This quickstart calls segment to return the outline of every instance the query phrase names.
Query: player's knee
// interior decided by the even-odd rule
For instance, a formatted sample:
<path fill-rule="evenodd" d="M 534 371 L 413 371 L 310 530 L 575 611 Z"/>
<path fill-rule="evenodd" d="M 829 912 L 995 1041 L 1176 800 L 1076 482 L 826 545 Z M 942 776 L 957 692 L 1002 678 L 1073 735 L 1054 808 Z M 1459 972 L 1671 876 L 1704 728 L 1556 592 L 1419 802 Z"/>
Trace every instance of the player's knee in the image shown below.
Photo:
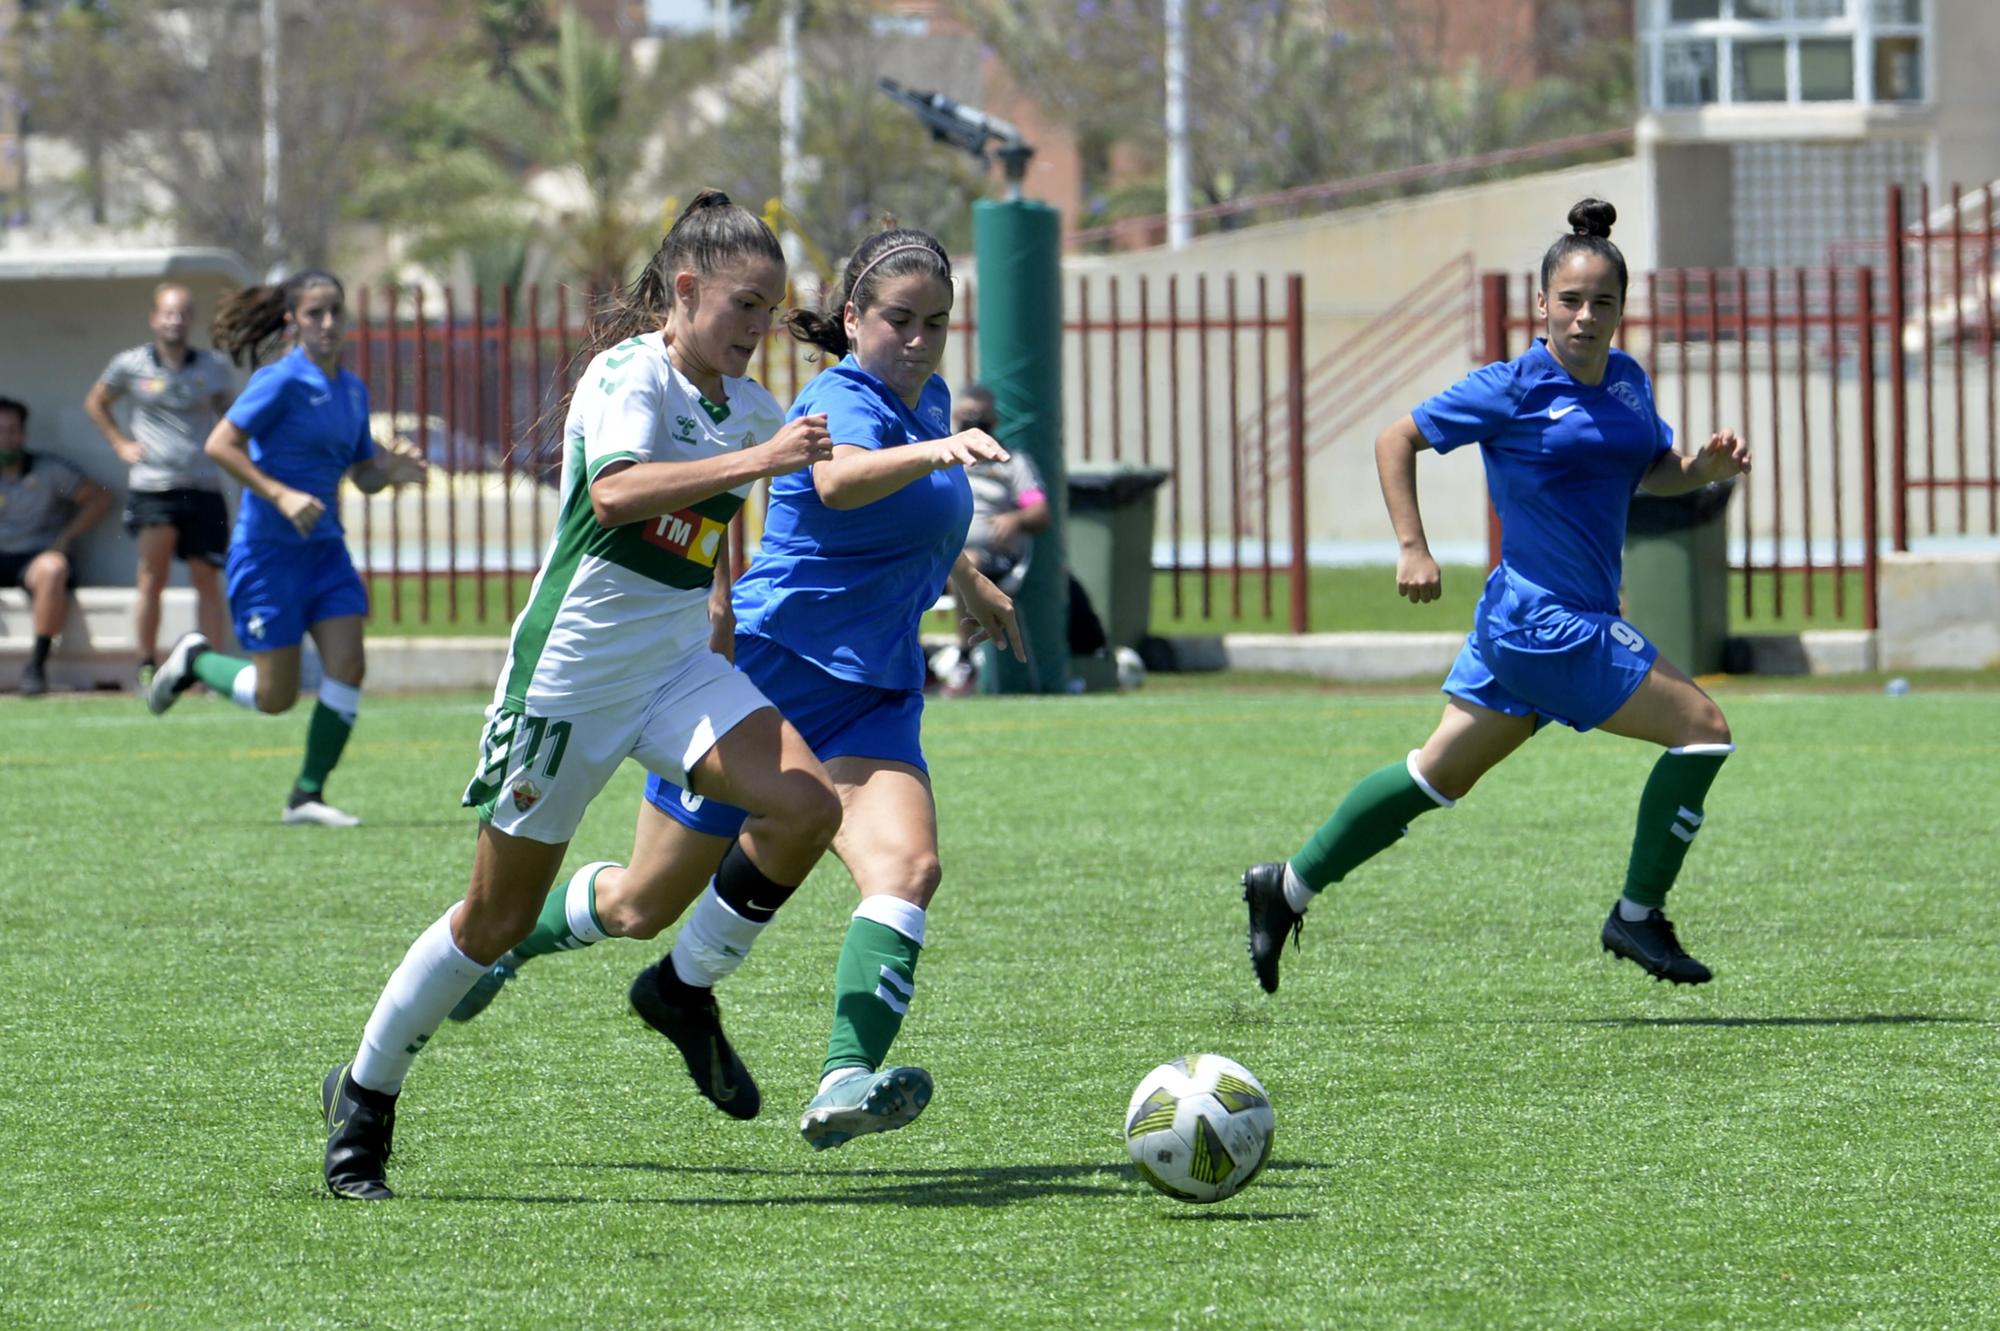
<path fill-rule="evenodd" d="M 454 921 L 455 943 L 472 960 L 489 964 L 526 939 L 537 923 L 543 902 L 535 899 L 514 900 L 483 898 L 476 903 L 470 900 L 461 905 Z"/>
<path fill-rule="evenodd" d="M 788 783 L 784 798 L 785 807 L 779 814 L 780 823 L 802 843 L 822 851 L 831 844 L 841 825 L 843 813 L 839 797 L 830 786 L 815 778 L 800 777 Z"/>
<path fill-rule="evenodd" d="M 299 695 L 296 681 L 287 686 L 260 676 L 255 695 L 256 710 L 266 715 L 277 715 L 287 712 L 295 705 Z"/>
<path fill-rule="evenodd" d="M 904 899 L 927 906 L 941 882 L 942 872 L 940 862 L 934 852 L 914 856 L 903 864 L 893 894 Z"/>
<path fill-rule="evenodd" d="M 1693 720 L 1694 736 L 1687 742 L 1703 744 L 1733 744 L 1732 732 L 1720 707 L 1711 699 L 1704 698 L 1702 706 Z"/>

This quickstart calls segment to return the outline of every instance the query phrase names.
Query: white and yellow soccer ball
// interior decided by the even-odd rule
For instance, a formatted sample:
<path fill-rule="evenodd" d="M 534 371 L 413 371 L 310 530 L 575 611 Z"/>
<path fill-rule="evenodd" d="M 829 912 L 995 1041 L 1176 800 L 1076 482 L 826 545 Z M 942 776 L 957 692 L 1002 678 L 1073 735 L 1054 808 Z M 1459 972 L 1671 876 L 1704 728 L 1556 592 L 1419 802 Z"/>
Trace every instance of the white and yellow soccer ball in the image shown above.
<path fill-rule="evenodd" d="M 1139 1174 L 1157 1190 L 1184 1202 L 1211 1203 L 1234 1195 L 1254 1179 L 1269 1160 L 1274 1134 L 1274 1113 L 1267 1093 L 1258 1079 L 1239 1063 L 1218 1054 L 1198 1054 L 1176 1059 L 1150 1070 L 1134 1090 L 1123 1122 L 1127 1146 Z"/>

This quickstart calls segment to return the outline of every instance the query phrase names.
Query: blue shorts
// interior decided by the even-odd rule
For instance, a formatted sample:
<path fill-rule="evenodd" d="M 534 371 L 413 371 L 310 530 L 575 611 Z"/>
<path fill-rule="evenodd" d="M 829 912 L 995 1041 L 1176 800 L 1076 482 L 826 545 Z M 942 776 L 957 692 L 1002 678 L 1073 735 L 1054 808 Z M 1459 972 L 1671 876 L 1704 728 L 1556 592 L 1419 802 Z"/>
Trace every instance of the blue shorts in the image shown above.
<path fill-rule="evenodd" d="M 1625 621 L 1615 615 L 1543 605 L 1524 623 L 1508 623 L 1482 613 L 1443 684 L 1443 692 L 1506 715 L 1536 715 L 1586 732 L 1610 718 L 1641 685 L 1658 654 L 1658 648 Z"/>
<path fill-rule="evenodd" d="M 885 689 L 841 679 L 765 637 L 739 634 L 736 642 L 736 663 L 823 762 L 849 756 L 902 762 L 928 773 L 919 742 L 924 698 L 920 690 Z M 748 815 L 742 808 L 703 798 L 655 775 L 649 778 L 644 797 L 655 807 L 694 831 L 723 838 L 735 838 Z"/>
<path fill-rule="evenodd" d="M 299 645 L 308 626 L 328 619 L 369 613 L 368 594 L 342 540 L 318 540 L 297 544 L 243 541 L 232 542 L 226 562 L 226 584 L 235 633 L 245 650 L 254 653 L 278 650 Z"/>

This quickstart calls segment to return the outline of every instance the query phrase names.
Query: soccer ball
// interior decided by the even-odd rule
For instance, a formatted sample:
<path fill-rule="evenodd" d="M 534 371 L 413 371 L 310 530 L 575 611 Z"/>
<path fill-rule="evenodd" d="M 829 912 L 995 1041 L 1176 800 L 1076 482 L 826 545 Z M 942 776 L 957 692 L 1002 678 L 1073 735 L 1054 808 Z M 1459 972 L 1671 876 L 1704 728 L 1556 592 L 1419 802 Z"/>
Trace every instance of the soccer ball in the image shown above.
<path fill-rule="evenodd" d="M 1130 1100 L 1124 1123 L 1127 1147 L 1141 1177 L 1161 1192 L 1182 1201 L 1207 1204 L 1232 1196 L 1254 1179 L 1269 1159 L 1274 1133 L 1274 1115 L 1267 1093 L 1255 1076 L 1237 1062 L 1217 1054 L 1188 1055 L 1152 1069 L 1139 1083 Z"/>

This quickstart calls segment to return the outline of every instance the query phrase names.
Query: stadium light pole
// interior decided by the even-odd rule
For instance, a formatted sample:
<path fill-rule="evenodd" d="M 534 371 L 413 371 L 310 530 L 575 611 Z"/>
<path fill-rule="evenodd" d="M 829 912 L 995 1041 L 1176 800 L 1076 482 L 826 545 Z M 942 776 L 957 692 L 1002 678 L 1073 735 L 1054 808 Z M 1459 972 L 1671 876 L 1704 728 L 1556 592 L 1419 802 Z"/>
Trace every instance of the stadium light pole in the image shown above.
<path fill-rule="evenodd" d="M 791 220 L 800 215 L 803 189 L 802 136 L 802 102 L 798 53 L 799 0 L 784 0 L 780 15 L 779 38 L 781 61 L 779 97 L 780 138 L 780 195 L 786 217 L 779 240 L 789 268 L 797 271 L 803 259 L 803 244 Z"/>
<path fill-rule="evenodd" d="M 282 235 L 279 219 L 281 137 L 278 88 L 280 44 L 279 0 L 260 0 L 263 141 L 264 164 L 263 183 L 263 241 L 267 252 L 270 275 L 274 276 L 284 267 L 281 255 Z"/>
<path fill-rule="evenodd" d="M 1189 141 L 1188 133 L 1186 0 L 1165 0 L 1165 134 L 1168 154 L 1166 183 L 1169 245 L 1174 251 L 1185 247 L 1191 239 Z"/>

